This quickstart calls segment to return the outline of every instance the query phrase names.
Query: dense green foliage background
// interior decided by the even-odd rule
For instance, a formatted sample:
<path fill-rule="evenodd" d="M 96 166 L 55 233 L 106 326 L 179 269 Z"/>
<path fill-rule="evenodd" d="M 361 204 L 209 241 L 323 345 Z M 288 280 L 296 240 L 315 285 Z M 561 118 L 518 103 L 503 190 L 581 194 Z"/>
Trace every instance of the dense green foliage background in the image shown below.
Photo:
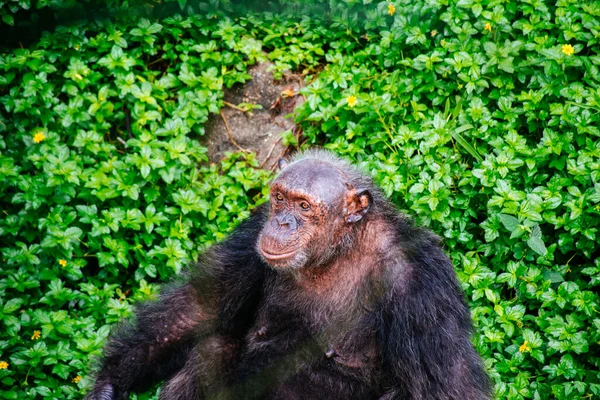
<path fill-rule="evenodd" d="M 275 63 L 277 76 L 287 69 L 302 73 L 309 84 L 301 93 L 307 100 L 294 115 L 310 144 L 322 145 L 364 165 L 398 206 L 443 237 L 472 308 L 476 331 L 474 342 L 485 360 L 499 399 L 587 399 L 600 397 L 600 263 L 597 239 L 600 216 L 600 3 L 579 1 L 407 0 L 387 2 L 348 0 L 335 3 L 326 22 L 311 14 L 304 17 L 259 13 L 233 19 L 219 12 L 154 20 L 123 20 L 62 27 L 28 47 L 0 52 L 0 398 L 80 398 L 90 384 L 89 359 L 100 351 L 112 324 L 132 313 L 132 303 L 155 296 L 159 283 L 174 275 L 206 246 L 222 238 L 264 198 L 270 174 L 257 168 L 259 162 L 252 155 L 232 154 L 219 165 L 209 165 L 200 139 L 208 116 L 222 108 L 222 89 L 247 80 L 246 67 L 267 58 Z M 2 1 L 0 13 L 5 22 L 29 1 Z"/>

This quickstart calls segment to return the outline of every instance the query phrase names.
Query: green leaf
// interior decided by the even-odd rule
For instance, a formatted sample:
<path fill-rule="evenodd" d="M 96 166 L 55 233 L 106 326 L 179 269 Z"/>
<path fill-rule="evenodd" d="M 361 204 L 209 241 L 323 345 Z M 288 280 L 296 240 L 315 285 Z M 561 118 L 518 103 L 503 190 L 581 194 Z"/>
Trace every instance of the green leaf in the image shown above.
<path fill-rule="evenodd" d="M 508 231 L 512 232 L 516 229 L 519 224 L 519 220 L 515 217 L 510 215 L 504 214 L 498 214 L 498 216 L 501 222 Z"/>
<path fill-rule="evenodd" d="M 10 14 L 4 13 L 3 12 L 2 17 L 3 22 L 7 24 L 7 25 L 14 26 L 14 17 Z"/>
<path fill-rule="evenodd" d="M 3 309 L 3 314 L 10 314 L 17 310 L 21 305 L 23 303 L 23 299 L 18 298 L 14 298 L 9 300 L 4 304 Z"/>
<path fill-rule="evenodd" d="M 529 238 L 527 242 L 528 246 L 539 255 L 544 256 L 547 254 L 547 249 L 542 239 L 541 231 L 539 225 L 535 225 Z"/>
<path fill-rule="evenodd" d="M 459 145 L 464 148 L 467 152 L 479 162 L 483 161 L 483 159 L 471 144 L 470 145 L 461 133 L 474 128 L 471 124 L 466 124 L 452 131 L 452 135 Z"/>
<path fill-rule="evenodd" d="M 550 281 L 552 284 L 559 283 L 565 282 L 563 276 L 559 272 L 546 269 L 545 269 L 543 273 L 544 280 L 545 279 Z"/>

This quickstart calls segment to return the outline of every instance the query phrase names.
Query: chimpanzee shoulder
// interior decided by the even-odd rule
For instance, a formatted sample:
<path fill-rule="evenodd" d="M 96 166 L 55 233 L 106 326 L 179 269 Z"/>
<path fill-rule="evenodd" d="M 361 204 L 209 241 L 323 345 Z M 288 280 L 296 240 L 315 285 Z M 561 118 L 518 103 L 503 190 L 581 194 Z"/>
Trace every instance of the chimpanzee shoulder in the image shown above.
<path fill-rule="evenodd" d="M 268 204 L 262 204 L 252 211 L 250 216 L 239 224 L 227 238 L 222 242 L 209 248 L 196 264 L 192 265 L 191 276 L 191 283 L 196 289 L 200 296 L 210 297 L 201 299 L 203 303 L 217 302 L 219 327 L 220 333 L 240 335 L 244 333 L 252 323 L 259 302 L 263 292 L 263 287 L 266 276 L 272 273 L 262 259 L 256 249 L 257 239 L 268 217 Z"/>
<path fill-rule="evenodd" d="M 396 263 L 390 263 L 387 273 L 391 281 L 379 314 L 379 325 L 380 355 L 384 369 L 393 372 L 386 377 L 392 381 L 382 384 L 394 386 L 387 395 L 391 398 L 416 398 L 425 392 L 431 399 L 488 399 L 490 391 L 489 380 L 479 356 L 475 351 L 470 341 L 472 330 L 470 313 L 452 263 L 442 248 L 442 240 L 429 229 L 415 225 L 411 219 L 398 213 L 388 220 L 396 227 L 395 250 L 401 255 Z M 410 381 L 406 381 L 406 377 L 411 377 Z M 417 359 L 414 354 L 421 354 Z"/>

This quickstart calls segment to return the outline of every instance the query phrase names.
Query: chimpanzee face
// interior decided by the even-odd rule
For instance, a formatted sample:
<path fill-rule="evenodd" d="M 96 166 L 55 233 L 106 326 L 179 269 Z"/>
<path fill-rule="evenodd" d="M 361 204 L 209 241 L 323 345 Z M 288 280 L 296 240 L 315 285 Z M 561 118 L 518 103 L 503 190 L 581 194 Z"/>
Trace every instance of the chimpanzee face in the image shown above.
<path fill-rule="evenodd" d="M 370 194 L 363 192 L 359 193 L 348 185 L 340 171 L 329 163 L 314 159 L 304 159 L 287 166 L 272 183 L 270 193 L 270 216 L 262 231 L 258 243 L 258 250 L 267 263 L 278 269 L 295 269 L 304 267 L 308 263 L 314 264 L 328 257 L 322 257 L 331 252 L 335 244 L 339 242 L 340 233 L 351 224 L 360 220 L 370 205 Z"/>

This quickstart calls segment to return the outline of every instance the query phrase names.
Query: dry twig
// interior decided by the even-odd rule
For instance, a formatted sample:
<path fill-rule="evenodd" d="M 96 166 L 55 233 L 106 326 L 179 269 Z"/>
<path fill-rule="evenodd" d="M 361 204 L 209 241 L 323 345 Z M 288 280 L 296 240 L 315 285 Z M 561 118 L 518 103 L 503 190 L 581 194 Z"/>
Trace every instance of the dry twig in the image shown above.
<path fill-rule="evenodd" d="M 263 167 L 269 159 L 273 151 L 276 146 L 282 139 L 281 137 L 275 142 L 274 142 L 269 151 L 266 157 L 263 162 L 259 165 L 259 169 L 263 168 Z"/>
<path fill-rule="evenodd" d="M 278 165 L 278 161 L 285 156 L 289 149 L 289 145 L 288 147 L 285 147 L 283 151 L 275 160 L 269 169 L 272 171 L 274 171 L 277 169 Z"/>
<path fill-rule="evenodd" d="M 237 143 L 234 139 L 232 133 L 230 129 L 227 121 L 222 111 L 220 111 L 220 115 L 223 120 L 226 129 L 228 134 L 230 143 L 241 151 L 246 153 L 250 153 L 250 151 L 241 147 Z"/>
<path fill-rule="evenodd" d="M 245 113 L 249 111 L 244 109 L 243 109 L 234 104 L 231 103 L 226 101 L 223 101 L 224 105 L 225 105 L 232 108 Z"/>

